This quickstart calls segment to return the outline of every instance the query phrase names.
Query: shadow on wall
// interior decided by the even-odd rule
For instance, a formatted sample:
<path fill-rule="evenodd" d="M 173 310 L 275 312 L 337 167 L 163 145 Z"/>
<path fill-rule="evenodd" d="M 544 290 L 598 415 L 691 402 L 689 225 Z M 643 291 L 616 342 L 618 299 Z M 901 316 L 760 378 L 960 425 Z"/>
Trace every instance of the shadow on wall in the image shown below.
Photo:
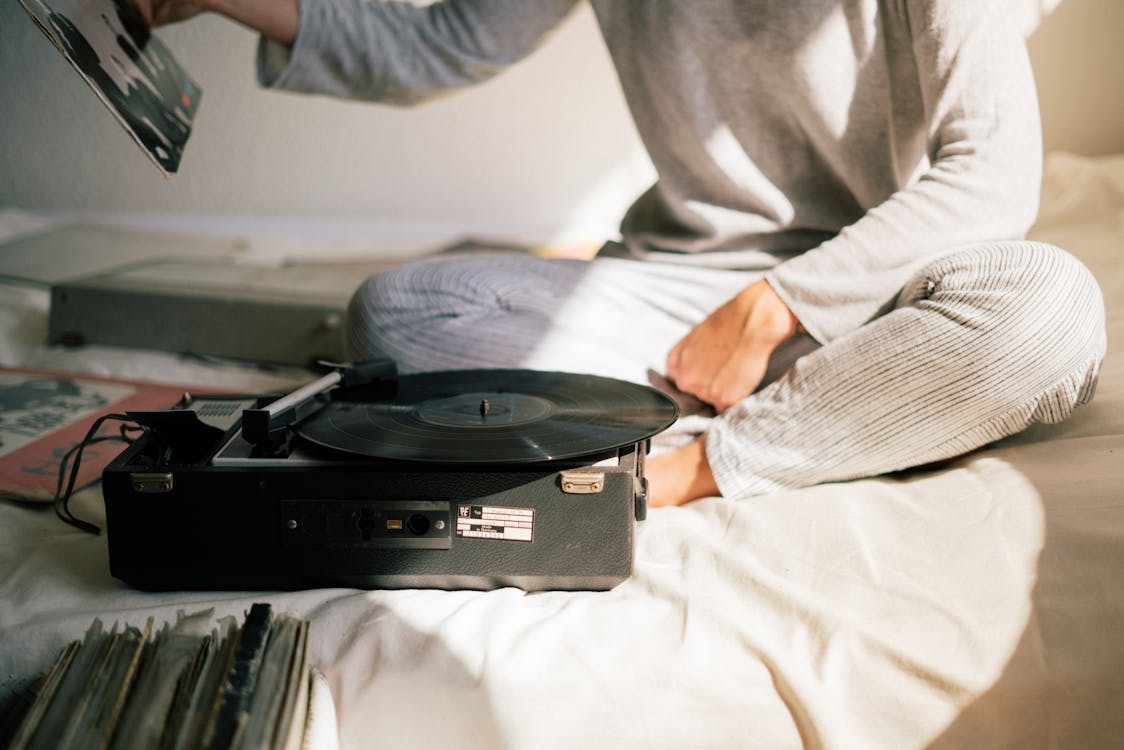
<path fill-rule="evenodd" d="M 1045 151 L 1062 150 L 1092 156 L 1124 152 L 1124 75 L 1124 49 L 1121 45 L 1120 30 L 1124 28 L 1124 4 L 1116 0 L 1064 0 L 1040 22 L 1027 41 L 1036 80 L 1042 113 Z"/>

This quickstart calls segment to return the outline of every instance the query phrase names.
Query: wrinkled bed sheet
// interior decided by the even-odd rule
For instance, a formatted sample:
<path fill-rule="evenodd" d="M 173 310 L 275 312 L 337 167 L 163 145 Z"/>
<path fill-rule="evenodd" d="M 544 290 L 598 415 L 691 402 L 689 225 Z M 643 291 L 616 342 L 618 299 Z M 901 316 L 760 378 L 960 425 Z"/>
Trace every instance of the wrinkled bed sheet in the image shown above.
<path fill-rule="evenodd" d="M 109 577 L 105 541 L 64 526 L 50 513 L 0 504 L 0 680 L 42 671 L 65 641 L 79 637 L 93 617 L 137 623 L 213 606 L 217 616 L 239 613 L 261 600 L 310 619 L 312 658 L 332 686 L 342 747 L 469 748 L 1105 747 L 1119 744 L 1124 728 L 1124 369 L 1114 347 L 1124 334 L 1124 158 L 1091 160 L 1056 153 L 1048 161 L 1042 215 L 1033 237 L 1061 245 L 1085 260 L 1101 281 L 1108 305 L 1110 350 L 1096 399 L 1061 426 L 1041 427 L 943 466 L 886 477 L 782 492 L 737 503 L 711 498 L 683 508 L 655 510 L 638 530 L 635 574 L 610 593 L 563 593 L 315 590 L 289 593 L 141 593 Z M 80 353 L 41 346 L 46 304 L 42 289 L 3 295 L 0 363 L 194 383 L 217 377 L 234 388 L 271 388 L 291 376 L 152 353 L 90 348 Z M 97 488 L 84 491 L 73 504 L 79 516 L 103 521 Z"/>

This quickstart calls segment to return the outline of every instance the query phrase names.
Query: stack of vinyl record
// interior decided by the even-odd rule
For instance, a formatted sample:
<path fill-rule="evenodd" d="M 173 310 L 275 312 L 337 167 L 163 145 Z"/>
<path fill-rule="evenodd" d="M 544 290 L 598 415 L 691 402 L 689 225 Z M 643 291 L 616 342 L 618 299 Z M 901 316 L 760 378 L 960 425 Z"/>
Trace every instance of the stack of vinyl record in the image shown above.
<path fill-rule="evenodd" d="M 324 689 L 310 670 L 307 656 L 308 622 L 292 616 L 274 614 L 268 604 L 254 604 L 241 626 L 228 616 L 211 625 L 211 610 L 187 616 L 181 613 L 176 623 L 153 633 L 151 618 L 143 629 L 129 626 L 108 630 L 96 619 L 82 641 L 71 642 L 58 656 L 11 741 L 10 748 L 170 748 L 301 748 L 308 736 L 311 693 Z"/>

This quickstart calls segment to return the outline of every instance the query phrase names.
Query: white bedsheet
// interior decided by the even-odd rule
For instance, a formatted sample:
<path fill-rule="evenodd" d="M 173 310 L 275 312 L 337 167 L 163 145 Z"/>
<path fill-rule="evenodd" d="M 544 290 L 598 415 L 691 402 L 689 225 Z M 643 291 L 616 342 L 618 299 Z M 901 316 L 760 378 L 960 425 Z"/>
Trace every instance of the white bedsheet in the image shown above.
<path fill-rule="evenodd" d="M 0 505 L 0 679 L 42 671 L 65 641 L 77 637 L 94 617 L 135 622 L 213 606 L 220 617 L 262 600 L 311 619 L 312 658 L 332 686 L 343 747 L 461 748 L 1118 747 L 1124 726 L 1124 370 L 1113 346 L 1124 333 L 1124 158 L 1090 160 L 1058 154 L 1048 160 L 1042 219 L 1033 236 L 1062 245 L 1086 261 L 1098 276 L 1108 302 L 1110 350 L 1096 399 L 1062 426 L 1040 427 L 937 469 L 774 494 L 739 503 L 714 499 L 652 512 L 638 530 L 636 574 L 609 593 L 563 593 L 316 590 L 290 593 L 141 593 L 109 577 L 105 541 L 70 529 L 48 513 Z M 37 346 L 32 339 L 44 311 L 6 294 L 0 362 L 126 375 L 142 371 L 180 382 L 207 377 L 213 365 L 104 349 L 79 355 Z M 74 505 L 79 516 L 103 521 L 97 489 L 84 491 Z M 249 387 L 266 375 L 223 369 L 233 387 Z"/>

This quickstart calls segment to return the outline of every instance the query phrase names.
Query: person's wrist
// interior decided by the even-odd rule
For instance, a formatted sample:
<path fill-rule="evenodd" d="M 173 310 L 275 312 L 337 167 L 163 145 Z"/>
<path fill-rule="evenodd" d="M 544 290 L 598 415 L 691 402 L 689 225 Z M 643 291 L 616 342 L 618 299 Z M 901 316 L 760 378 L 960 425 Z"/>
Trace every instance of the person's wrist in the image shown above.
<path fill-rule="evenodd" d="M 299 24 L 299 7 L 298 0 L 192 0 L 197 8 L 219 14 L 285 46 L 290 46 L 294 43 Z"/>
<path fill-rule="evenodd" d="M 770 346 L 774 347 L 796 334 L 799 329 L 799 322 L 795 315 L 765 280 L 760 280 L 739 293 L 743 298 L 743 303 L 749 306 L 751 311 L 749 320 L 753 334 L 757 339 Z"/>

